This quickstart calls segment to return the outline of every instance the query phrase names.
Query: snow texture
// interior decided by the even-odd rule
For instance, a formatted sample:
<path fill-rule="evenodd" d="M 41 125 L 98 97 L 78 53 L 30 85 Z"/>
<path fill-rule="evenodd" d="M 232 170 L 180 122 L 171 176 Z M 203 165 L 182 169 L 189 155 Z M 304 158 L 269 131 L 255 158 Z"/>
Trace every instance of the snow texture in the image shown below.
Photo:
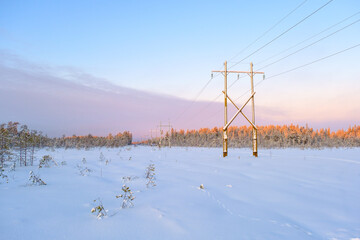
<path fill-rule="evenodd" d="M 13 173 L 6 169 L 10 183 L 0 182 L 0 239 L 87 239 L 246 239 L 330 239 L 360 239 L 360 149 L 340 149 L 306 150 L 293 149 L 261 150 L 258 158 L 252 157 L 250 149 L 229 149 L 229 157 L 222 158 L 220 148 L 165 148 L 143 147 L 139 146 L 110 149 L 93 149 L 89 150 L 59 149 L 52 151 L 42 150 L 37 153 L 37 159 L 49 154 L 57 162 L 67 161 L 66 165 L 53 166 L 49 168 L 19 167 Z M 121 209 L 121 200 L 116 198 L 125 182 L 135 197 L 132 208 Z M 146 188 L 145 168 L 154 163 L 156 176 L 156 187 Z M 108 215 L 98 220 L 91 210 L 94 206 L 94 200 L 100 198 Z M 27 186 L 29 170 L 37 174 L 46 182 L 46 186 Z M 79 172 L 78 165 L 90 170 L 84 177 Z M 98 159 L 101 151 L 109 164 Z M 204 189 L 198 188 L 203 183 Z"/>

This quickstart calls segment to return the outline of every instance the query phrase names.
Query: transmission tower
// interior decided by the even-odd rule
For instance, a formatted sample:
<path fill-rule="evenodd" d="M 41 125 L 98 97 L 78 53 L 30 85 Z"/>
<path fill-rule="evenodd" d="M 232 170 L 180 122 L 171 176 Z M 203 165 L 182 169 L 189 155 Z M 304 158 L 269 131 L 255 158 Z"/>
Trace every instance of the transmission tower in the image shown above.
<path fill-rule="evenodd" d="M 165 125 L 160 122 L 160 123 L 157 127 L 159 128 L 160 132 L 160 137 L 159 146 L 163 145 L 162 144 L 162 140 L 164 131 L 163 128 L 168 128 L 168 142 L 170 149 L 171 147 L 171 135 L 170 137 L 172 125 L 171 126 L 170 122 L 166 125 L 165 123 Z"/>
<path fill-rule="evenodd" d="M 224 90 L 222 91 L 224 94 L 224 116 L 223 139 L 223 157 L 226 157 L 228 154 L 228 127 L 240 113 L 243 115 L 246 120 L 250 123 L 253 128 L 252 134 L 253 156 L 257 157 L 258 153 L 257 148 L 258 148 L 257 141 L 257 128 L 255 124 L 255 108 L 254 97 L 255 93 L 254 91 L 253 76 L 256 74 L 264 74 L 264 72 L 253 72 L 253 63 L 250 63 L 250 71 L 227 71 L 227 61 L 225 61 L 224 66 L 224 70 L 215 70 L 211 73 L 218 72 L 224 75 Z M 240 108 L 234 103 L 227 93 L 227 75 L 231 73 L 235 73 L 239 74 L 241 73 L 245 73 L 249 75 L 251 80 L 251 95 L 242 107 Z M 229 100 L 238 110 L 229 122 L 228 121 L 227 100 Z M 250 100 L 252 100 L 252 121 L 249 120 L 242 111 L 243 109 Z"/>

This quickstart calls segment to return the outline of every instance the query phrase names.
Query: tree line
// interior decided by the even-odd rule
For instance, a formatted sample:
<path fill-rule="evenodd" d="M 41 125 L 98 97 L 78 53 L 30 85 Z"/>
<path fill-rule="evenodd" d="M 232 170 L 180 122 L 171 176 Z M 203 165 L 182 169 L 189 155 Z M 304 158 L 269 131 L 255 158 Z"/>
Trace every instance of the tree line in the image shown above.
<path fill-rule="evenodd" d="M 85 136 L 65 136 L 52 138 L 45 135 L 41 131 L 31 130 L 25 125 L 21 125 L 17 122 L 0 123 L 0 168 L 7 162 L 21 166 L 33 165 L 34 161 L 34 156 L 37 149 L 45 147 L 81 148 L 102 147 L 118 147 L 132 144 L 132 134 L 127 131 L 114 135 L 110 134 L 105 137 L 94 136 L 90 134 Z M 356 126 L 350 127 L 346 130 L 331 131 L 329 127 L 318 130 L 297 125 L 258 126 L 258 143 L 259 147 L 268 148 L 284 148 L 288 147 L 307 148 L 338 147 L 360 147 L 360 126 Z M 222 128 L 202 128 L 198 130 L 175 130 L 173 129 L 162 138 L 156 138 L 150 139 L 144 142 L 146 144 L 168 146 L 170 142 L 172 146 L 220 147 L 222 146 Z M 233 126 L 228 128 L 229 147 L 252 147 L 252 127 L 242 126 Z"/>
<path fill-rule="evenodd" d="M 360 147 L 360 126 L 356 126 L 350 127 L 346 130 L 331 131 L 330 128 L 325 128 L 318 130 L 312 128 L 304 127 L 297 125 L 271 125 L 267 126 L 258 126 L 258 143 L 259 147 L 268 148 L 285 148 L 289 147 L 304 148 L 340 147 Z M 170 133 L 166 133 L 163 138 L 156 138 L 150 139 L 145 143 L 152 145 L 159 145 L 160 141 L 162 146 L 167 146 L 170 139 L 170 141 L 172 146 L 186 146 L 209 147 L 218 147 L 222 146 L 222 128 L 215 127 L 211 129 L 207 128 L 202 128 L 198 130 L 176 130 L 172 129 Z M 252 147 L 252 126 L 233 126 L 228 128 L 229 147 Z"/>
<path fill-rule="evenodd" d="M 70 137 L 63 136 L 59 138 L 52 138 L 45 135 L 42 132 L 34 130 L 30 130 L 27 125 L 21 125 L 17 122 L 10 122 L 6 123 L 0 124 L 0 167 L 2 168 L 6 162 L 12 163 L 15 168 L 15 165 L 22 166 L 33 165 L 34 161 L 34 156 L 37 149 L 48 147 L 80 148 L 103 147 L 118 147 L 132 144 L 132 133 L 125 131 L 114 136 L 110 134 L 106 137 L 93 136 L 90 134 L 86 136 L 78 136 L 74 135 Z"/>
<path fill-rule="evenodd" d="M 25 125 L 21 125 L 17 122 L 10 122 L 6 124 L 0 124 L 0 166 L 3 167 L 4 163 L 7 161 L 11 162 L 15 155 L 20 166 L 24 165 L 25 166 L 29 165 L 33 165 L 34 159 L 35 149 L 42 146 L 42 140 L 44 141 L 46 137 L 43 136 L 41 132 L 37 132 L 36 130 L 31 130 Z"/>
<path fill-rule="evenodd" d="M 126 130 L 125 132 L 114 135 L 110 134 L 105 137 L 94 136 L 89 134 L 85 136 L 77 136 L 75 135 L 66 137 L 64 134 L 61 138 L 53 138 L 51 146 L 55 147 L 74 148 L 79 148 L 102 147 L 119 147 L 133 144 L 132 143 L 132 134 Z"/>

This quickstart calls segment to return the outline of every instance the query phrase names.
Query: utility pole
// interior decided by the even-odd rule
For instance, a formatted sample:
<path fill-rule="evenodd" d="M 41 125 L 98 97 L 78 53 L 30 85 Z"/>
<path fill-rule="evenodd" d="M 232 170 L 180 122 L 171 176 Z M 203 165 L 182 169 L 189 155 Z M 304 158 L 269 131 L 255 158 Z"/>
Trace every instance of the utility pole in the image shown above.
<path fill-rule="evenodd" d="M 159 147 L 161 147 L 162 139 L 162 132 L 163 134 L 161 127 L 162 125 L 160 120 L 160 126 L 159 124 L 160 130 L 160 136 Z"/>
<path fill-rule="evenodd" d="M 170 123 L 170 120 L 168 125 L 161 124 L 161 123 L 160 121 L 160 125 L 156 126 L 160 128 L 160 143 L 159 143 L 161 147 L 162 139 L 163 132 L 162 127 L 166 128 L 167 126 L 168 128 L 168 135 L 169 147 L 171 147 L 171 141 L 170 137 L 171 131 L 169 130 L 173 127 L 172 126 Z"/>
<path fill-rule="evenodd" d="M 224 66 L 224 92 L 225 90 L 224 99 L 224 126 L 227 125 L 227 112 L 228 114 L 227 107 L 227 73 L 228 75 L 227 68 L 227 61 L 225 61 Z M 224 132 L 223 130 L 223 157 L 226 157 L 228 154 L 228 131 L 227 128 Z"/>
<path fill-rule="evenodd" d="M 227 60 L 224 64 L 225 68 L 223 71 L 212 71 L 212 73 L 219 72 L 224 75 L 224 91 L 223 89 L 224 97 L 224 116 L 223 139 L 223 157 L 226 157 L 228 154 L 228 128 L 229 126 L 237 116 L 240 112 L 245 118 L 253 127 L 253 135 L 252 133 L 253 138 L 252 143 L 253 141 L 253 156 L 258 157 L 257 148 L 257 128 L 255 125 L 255 108 L 254 97 L 255 93 L 254 91 L 253 76 L 256 74 L 264 74 L 264 72 L 253 72 L 253 63 L 250 63 L 250 71 L 227 71 Z M 227 75 L 230 73 L 245 73 L 249 75 L 251 80 L 251 96 L 241 108 L 238 107 L 227 94 Z M 227 119 L 227 99 L 229 99 L 232 104 L 239 110 L 228 123 Z M 252 100 L 252 122 L 247 118 L 242 111 L 243 109 L 250 100 Z"/>
<path fill-rule="evenodd" d="M 170 149 L 171 147 L 171 131 L 172 125 L 171 127 L 170 120 L 168 126 L 169 128 L 168 133 L 169 147 Z"/>
<path fill-rule="evenodd" d="M 253 76 L 254 76 L 253 68 L 253 64 L 251 61 L 250 65 L 250 69 L 251 87 L 251 93 L 253 97 L 252 98 L 252 122 L 254 126 L 255 124 L 255 110 L 254 93 L 255 93 L 254 90 Z M 257 144 L 257 128 L 254 128 L 253 126 L 253 133 L 252 131 L 253 139 L 253 156 L 258 157 Z"/>

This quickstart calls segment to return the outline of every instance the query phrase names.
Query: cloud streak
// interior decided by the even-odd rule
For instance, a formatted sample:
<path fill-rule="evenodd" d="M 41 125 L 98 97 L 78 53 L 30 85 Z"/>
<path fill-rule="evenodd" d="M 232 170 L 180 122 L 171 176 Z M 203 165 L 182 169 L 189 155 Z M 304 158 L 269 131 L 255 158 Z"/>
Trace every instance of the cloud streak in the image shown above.
<path fill-rule="evenodd" d="M 70 135 L 74 134 L 81 135 L 90 133 L 96 135 L 105 135 L 109 133 L 115 133 L 126 130 L 131 131 L 136 139 L 149 135 L 149 130 L 154 128 L 161 121 L 165 122 L 173 120 L 185 109 L 190 106 L 190 101 L 170 96 L 135 90 L 115 85 L 103 79 L 98 78 L 73 68 L 64 67 L 60 68 L 55 68 L 33 64 L 21 59 L 14 55 L 0 52 L 1 59 L 0 64 L 0 105 L 1 111 L 0 122 L 17 121 L 47 133 L 51 136 Z M 195 128 L 221 126 L 223 119 L 223 107 L 221 103 L 212 103 L 208 108 L 208 102 L 196 102 L 185 112 L 177 122 L 173 123 L 174 128 L 191 129 Z M 287 123 L 288 113 L 280 109 L 257 106 L 257 124 L 266 124 Z M 236 124 L 247 124 L 243 118 L 234 122 Z M 229 118 L 236 110 L 230 107 Z"/>
<path fill-rule="evenodd" d="M 68 71 L 67 76 L 71 76 L 71 80 L 55 75 L 62 75 L 52 69 L 45 66 L 39 66 L 28 63 L 13 56 L 2 54 L 3 60 L 0 64 L 0 105 L 2 113 L 0 118 L 1 122 L 11 121 L 18 121 L 45 132 L 52 136 L 76 134 L 85 134 L 90 133 L 98 135 L 104 135 L 110 132 L 115 133 L 119 131 L 130 130 L 137 137 L 143 136 L 161 120 L 165 121 L 176 114 L 178 110 L 187 106 L 188 101 L 168 96 L 139 91 L 114 85 L 104 80 L 79 71 Z"/>

